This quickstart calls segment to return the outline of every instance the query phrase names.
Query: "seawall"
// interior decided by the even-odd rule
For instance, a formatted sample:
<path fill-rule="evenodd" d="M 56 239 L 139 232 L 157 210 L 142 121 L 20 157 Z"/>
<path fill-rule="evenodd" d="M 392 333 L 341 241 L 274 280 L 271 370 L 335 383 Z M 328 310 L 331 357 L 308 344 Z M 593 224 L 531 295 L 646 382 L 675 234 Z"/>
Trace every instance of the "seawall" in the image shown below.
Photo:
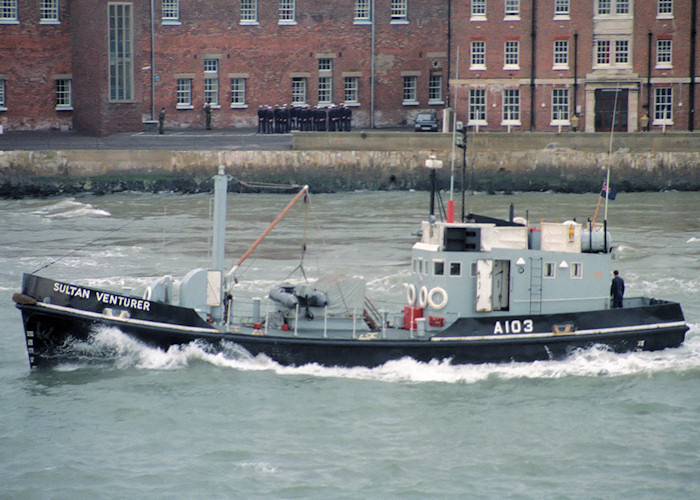
<path fill-rule="evenodd" d="M 207 150 L 185 151 L 140 149 L 31 151 L 0 151 L 0 197 L 42 196 L 87 192 L 104 193 L 130 190 L 156 192 L 161 191 L 196 192 L 212 190 L 211 177 L 220 163 L 226 165 L 228 173 L 241 180 L 309 185 L 315 193 L 362 189 L 427 189 L 429 176 L 424 164 L 428 155 L 433 154 L 444 162 L 438 178 L 446 187 L 452 165 L 452 137 L 448 134 L 418 134 L 403 132 L 353 132 L 349 133 L 306 133 L 293 136 L 293 149 L 284 151 Z M 532 191 L 551 190 L 573 192 L 589 192 L 598 190 L 610 164 L 613 187 L 621 191 L 700 190 L 700 134 L 620 134 L 614 138 L 612 155 L 607 154 L 606 134 L 500 134 L 470 135 L 466 155 L 466 178 L 472 177 L 477 191 Z M 462 149 L 455 148 L 454 170 L 459 180 L 463 167 Z"/>

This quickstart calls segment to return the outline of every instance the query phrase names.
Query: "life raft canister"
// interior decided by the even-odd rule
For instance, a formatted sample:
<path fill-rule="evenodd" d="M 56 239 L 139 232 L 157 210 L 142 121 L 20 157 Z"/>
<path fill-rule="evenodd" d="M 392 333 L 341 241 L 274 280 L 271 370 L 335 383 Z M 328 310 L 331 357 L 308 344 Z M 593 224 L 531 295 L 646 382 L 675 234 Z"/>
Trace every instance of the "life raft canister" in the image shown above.
<path fill-rule="evenodd" d="M 433 287 L 428 294 L 427 300 L 430 307 L 434 309 L 439 310 L 445 307 L 448 301 L 448 297 L 447 293 L 443 288 L 439 287 Z M 438 300 L 436 300 L 436 295 L 438 296 Z"/>

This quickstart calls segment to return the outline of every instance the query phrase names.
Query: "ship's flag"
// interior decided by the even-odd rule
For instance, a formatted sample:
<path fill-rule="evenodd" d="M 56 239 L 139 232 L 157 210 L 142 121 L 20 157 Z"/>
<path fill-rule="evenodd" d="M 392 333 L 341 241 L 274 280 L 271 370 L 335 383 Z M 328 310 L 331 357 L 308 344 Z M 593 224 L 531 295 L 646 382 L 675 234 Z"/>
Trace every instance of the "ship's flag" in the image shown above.
<path fill-rule="evenodd" d="M 602 188 L 600 196 L 604 198 L 607 197 L 608 200 L 615 200 L 617 193 L 617 191 L 607 186 L 605 182 L 604 181 Z"/>

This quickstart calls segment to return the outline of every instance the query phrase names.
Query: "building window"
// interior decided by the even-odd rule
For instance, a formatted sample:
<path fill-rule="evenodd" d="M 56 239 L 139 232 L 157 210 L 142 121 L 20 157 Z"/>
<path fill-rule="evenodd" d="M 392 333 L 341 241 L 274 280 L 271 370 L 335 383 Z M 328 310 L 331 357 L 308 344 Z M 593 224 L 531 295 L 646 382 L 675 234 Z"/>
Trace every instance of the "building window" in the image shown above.
<path fill-rule="evenodd" d="M 210 104 L 212 106 L 219 106 L 219 91 L 218 78 L 204 78 L 204 88 L 205 102 Z"/>
<path fill-rule="evenodd" d="M 231 78 L 231 108 L 237 108 L 246 107 L 246 97 L 245 88 L 246 82 L 245 78 L 239 77 Z"/>
<path fill-rule="evenodd" d="M 657 17 L 662 18 L 673 18 L 673 0 L 657 0 Z"/>
<path fill-rule="evenodd" d="M 468 111 L 469 119 L 469 124 L 476 125 L 486 125 L 486 89 L 469 89 L 469 107 Z"/>
<path fill-rule="evenodd" d="M 554 88 L 552 91 L 552 123 L 557 124 L 568 123 L 569 117 L 569 89 L 565 88 Z"/>
<path fill-rule="evenodd" d="M 7 110 L 6 93 L 6 80 L 2 79 L 0 79 L 0 110 L 4 110 L 3 111 Z"/>
<path fill-rule="evenodd" d="M 654 124 L 672 124 L 672 88 L 668 87 L 654 88 Z"/>
<path fill-rule="evenodd" d="M 629 16 L 631 12 L 630 0 L 597 0 L 596 10 L 595 11 L 597 15 L 602 16 L 618 15 L 625 16 Z"/>
<path fill-rule="evenodd" d="M 306 104 L 306 78 L 302 77 L 293 77 L 292 80 L 292 104 L 297 105 Z"/>
<path fill-rule="evenodd" d="M 72 79 L 56 79 L 56 110 L 72 110 L 72 96 L 71 87 Z"/>
<path fill-rule="evenodd" d="M 179 23 L 180 18 L 179 15 L 179 0 L 162 0 L 162 19 L 163 23 Z"/>
<path fill-rule="evenodd" d="M 43 23 L 59 23 L 59 0 L 41 0 L 40 13 L 41 17 L 40 22 Z"/>
<path fill-rule="evenodd" d="M 596 63 L 599 65 L 610 65 L 610 40 L 596 40 Z"/>
<path fill-rule="evenodd" d="M 344 77 L 344 100 L 345 104 L 355 104 L 359 103 L 359 78 L 354 76 L 350 77 Z"/>
<path fill-rule="evenodd" d="M 568 69 L 569 57 L 569 49 L 568 40 L 554 40 L 554 48 L 553 65 L 554 69 Z"/>
<path fill-rule="evenodd" d="M 503 94 L 503 122 L 507 124 L 520 124 L 520 94 L 519 89 L 504 89 Z"/>
<path fill-rule="evenodd" d="M 629 40 L 615 40 L 615 64 L 620 65 L 625 65 L 629 63 Z"/>
<path fill-rule="evenodd" d="M 109 60 L 109 100 L 115 102 L 124 102 L 133 100 L 133 72 L 132 23 L 132 5 L 123 3 L 108 3 L 108 12 L 109 30 L 108 34 Z"/>
<path fill-rule="evenodd" d="M 417 76 L 403 76 L 403 104 L 417 104 Z"/>
<path fill-rule="evenodd" d="M 581 279 L 583 275 L 582 272 L 582 263 L 572 263 L 570 269 L 570 277 L 576 279 Z"/>
<path fill-rule="evenodd" d="M 520 15 L 520 0 L 505 0 L 505 19 L 511 19 L 515 18 L 519 19 Z"/>
<path fill-rule="evenodd" d="M 332 77 L 319 77 L 318 88 L 318 104 L 330 104 L 332 101 Z"/>
<path fill-rule="evenodd" d="M 504 69 L 519 69 L 519 41 L 506 41 L 504 51 Z"/>
<path fill-rule="evenodd" d="M 182 109 L 192 109 L 192 80 L 188 78 L 177 78 L 177 108 Z"/>
<path fill-rule="evenodd" d="M 204 68 L 204 72 L 207 73 L 218 73 L 219 61 L 218 59 L 214 58 L 207 58 L 203 60 Z"/>
<path fill-rule="evenodd" d="M 554 13 L 555 17 L 569 17 L 570 13 L 570 0 L 555 0 Z"/>
<path fill-rule="evenodd" d="M 319 58 L 318 63 L 318 70 L 321 71 L 328 71 L 326 72 L 332 71 L 333 67 L 333 59 L 331 58 Z"/>
<path fill-rule="evenodd" d="M 355 0 L 354 19 L 355 23 L 366 23 L 371 21 L 371 13 L 370 0 Z"/>
<path fill-rule="evenodd" d="M 279 24 L 295 24 L 295 0 L 279 0 Z"/>
<path fill-rule="evenodd" d="M 400 22 L 407 22 L 407 10 L 408 12 L 407 6 L 408 0 L 391 0 L 391 23 Z"/>
<path fill-rule="evenodd" d="M 615 13 L 618 14 L 628 14 L 630 13 L 630 9 L 629 0 L 616 0 L 615 5 Z"/>
<path fill-rule="evenodd" d="M 486 69 L 485 60 L 485 41 L 471 41 L 471 54 L 470 69 Z"/>
<path fill-rule="evenodd" d="M 442 75 L 430 75 L 429 80 L 429 104 L 443 104 L 443 79 Z"/>
<path fill-rule="evenodd" d="M 0 0 L 0 23 L 16 23 L 18 20 L 17 4 L 17 0 Z"/>
<path fill-rule="evenodd" d="M 668 39 L 658 39 L 657 42 L 656 65 L 657 68 L 672 68 L 672 40 Z"/>
<path fill-rule="evenodd" d="M 600 15 L 609 15 L 611 12 L 611 0 L 597 0 L 597 14 Z"/>
<path fill-rule="evenodd" d="M 257 24 L 257 0 L 241 0 L 240 15 L 240 20 L 241 24 Z"/>
<path fill-rule="evenodd" d="M 486 0 L 472 0 L 471 5 L 471 19 L 477 18 L 479 20 L 486 19 Z"/>

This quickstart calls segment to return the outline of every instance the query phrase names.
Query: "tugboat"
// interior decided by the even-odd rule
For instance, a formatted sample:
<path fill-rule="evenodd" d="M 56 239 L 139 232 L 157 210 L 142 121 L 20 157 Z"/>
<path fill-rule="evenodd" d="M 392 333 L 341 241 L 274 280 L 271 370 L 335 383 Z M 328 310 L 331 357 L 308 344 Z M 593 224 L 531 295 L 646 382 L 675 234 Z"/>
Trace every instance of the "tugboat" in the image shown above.
<path fill-rule="evenodd" d="M 12 297 L 22 315 L 30 367 L 41 367 L 81 358 L 73 343 L 88 341 L 99 326 L 113 327 L 147 345 L 163 349 L 196 341 L 215 351 L 235 342 L 253 356 L 264 355 L 283 365 L 377 366 L 406 356 L 422 362 L 446 360 L 454 364 L 562 359 L 576 350 L 601 344 L 616 352 L 660 350 L 681 345 L 688 329 L 680 304 L 648 297 L 624 298 L 624 308 L 613 308 L 610 297 L 612 242 L 606 226 L 572 221 L 531 223 L 511 215 L 508 221 L 469 213 L 457 223 L 449 207 L 444 221 L 432 216 L 421 224 L 420 237 L 411 250 L 411 277 L 406 286 L 406 303 L 402 310 L 389 313 L 374 306 L 365 295 L 364 281 L 338 275 L 299 285 L 284 283 L 269 292 L 269 300 L 254 299 L 245 305 L 236 295 L 236 270 L 295 201 L 309 192 L 305 186 L 247 253 L 228 272 L 225 265 L 225 216 L 228 178 L 222 165 L 214 179 L 215 189 L 212 267 L 191 270 L 176 284 L 171 277 L 156 278 L 139 297 L 57 281 L 32 274 L 24 274 L 21 291 Z M 431 215 L 435 199 L 431 192 Z"/>

